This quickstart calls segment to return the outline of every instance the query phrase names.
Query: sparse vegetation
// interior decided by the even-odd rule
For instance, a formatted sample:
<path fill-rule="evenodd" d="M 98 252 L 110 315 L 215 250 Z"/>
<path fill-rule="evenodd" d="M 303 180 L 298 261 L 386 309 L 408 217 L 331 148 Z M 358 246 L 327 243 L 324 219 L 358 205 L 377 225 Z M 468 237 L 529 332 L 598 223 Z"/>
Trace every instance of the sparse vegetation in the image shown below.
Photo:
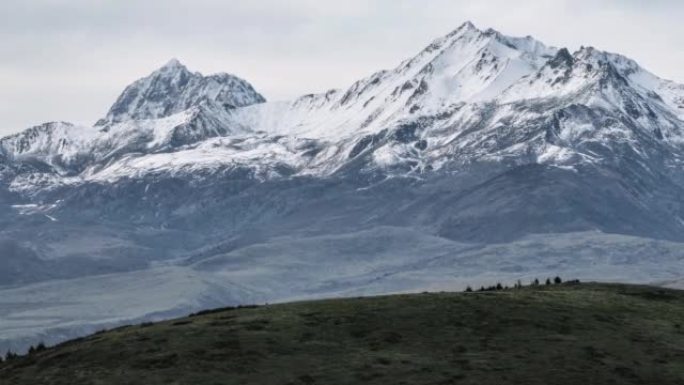
<path fill-rule="evenodd" d="M 508 290 L 511 288 L 507 285 L 503 286 L 500 282 L 495 285 L 484 287 L 486 286 L 481 286 L 478 292 L 493 291 Z M 525 287 L 521 280 L 517 280 L 513 287 L 515 289 L 521 289 Z M 536 287 L 542 285 L 537 277 L 530 284 L 531 287 Z M 567 282 L 567 284 L 580 284 L 579 280 L 575 279 Z M 554 281 L 555 284 L 561 284 L 563 280 L 559 277 L 556 277 Z M 551 278 L 547 278 L 545 284 L 548 286 L 552 284 Z M 465 292 L 473 292 L 472 286 L 467 286 Z"/>
<path fill-rule="evenodd" d="M 17 354 L 12 352 L 13 351 L 7 351 L 5 356 L 4 361 L 9 362 L 17 358 L 18 358 L 18 356 Z"/>
<path fill-rule="evenodd" d="M 28 350 L 28 354 L 30 355 L 45 350 L 46 348 L 45 344 L 41 342 L 36 346 L 30 346 Z"/>
<path fill-rule="evenodd" d="M 120 384 L 144 385 L 167 384 L 474 384 L 684 384 L 684 292 L 651 287 L 593 284 L 580 284 L 576 281 L 550 284 L 506 290 L 503 284 L 469 293 L 433 293 L 319 301 L 266 306 L 218 309 L 194 316 L 140 327 L 121 327 L 47 349 L 35 347 L 32 354 L 18 357 L 10 353 L 0 365 L 0 385 Z"/>

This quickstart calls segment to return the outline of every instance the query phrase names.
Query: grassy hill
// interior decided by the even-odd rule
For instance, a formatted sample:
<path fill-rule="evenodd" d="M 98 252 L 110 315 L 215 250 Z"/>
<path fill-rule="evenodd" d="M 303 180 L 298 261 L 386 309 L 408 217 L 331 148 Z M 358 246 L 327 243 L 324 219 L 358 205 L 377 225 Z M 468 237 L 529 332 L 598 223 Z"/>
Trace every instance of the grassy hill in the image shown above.
<path fill-rule="evenodd" d="M 222 309 L 168 322 L 124 327 L 66 343 L 0 364 L 0 384 L 24 385 L 55 384 L 194 384 L 198 385 L 241 384 L 554 384 L 684 384 L 684 292 L 647 287 L 594 284 L 568 285 L 564 284 L 493 292 L 420 294 L 351 299 L 341 299 L 233 309 Z"/>

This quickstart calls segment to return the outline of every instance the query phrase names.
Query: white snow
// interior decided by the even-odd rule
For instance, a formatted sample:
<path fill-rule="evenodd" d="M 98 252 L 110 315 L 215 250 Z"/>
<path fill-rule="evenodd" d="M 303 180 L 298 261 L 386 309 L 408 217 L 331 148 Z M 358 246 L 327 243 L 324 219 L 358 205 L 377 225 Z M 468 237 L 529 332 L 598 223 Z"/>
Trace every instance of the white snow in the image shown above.
<path fill-rule="evenodd" d="M 263 97 L 254 91 L 249 83 L 232 75 L 223 73 L 207 76 L 191 72 L 177 60 L 173 59 L 164 66 L 147 77 L 139 80 L 127 87 L 101 123 L 108 124 L 135 120 L 158 119 L 182 112 L 201 103 L 215 103 L 220 106 L 226 104 L 238 107 L 263 102 Z"/>
<path fill-rule="evenodd" d="M 614 87 L 602 88 L 598 84 L 604 73 L 598 69 L 610 63 L 631 82 L 633 89 L 659 111 L 658 122 L 667 142 L 679 147 L 684 146 L 684 86 L 660 79 L 629 59 L 590 48 L 584 48 L 574 53 L 570 67 L 551 67 L 547 62 L 560 52 L 529 37 L 519 38 L 507 37 L 493 30 L 481 31 L 468 23 L 448 35 L 436 40 L 420 53 L 391 70 L 381 71 L 357 82 L 347 89 L 305 96 L 290 102 L 258 103 L 227 111 L 212 104 L 202 103 L 170 115 L 161 110 L 162 101 L 144 105 L 148 115 L 156 119 L 125 120 L 125 114 L 112 119 L 124 122 L 91 128 L 53 122 L 0 141 L 0 151 L 15 159 L 41 161 L 53 166 L 63 177 L 48 173 L 17 176 L 11 183 L 12 190 L 22 192 L 87 181 L 113 182 L 123 177 L 137 177 L 151 173 L 166 172 L 174 174 L 241 166 L 254 168 L 257 174 L 279 176 L 268 171 L 280 164 L 293 168 L 301 175 L 328 175 L 344 165 L 353 146 L 365 136 L 393 128 L 422 116 L 447 115 L 427 128 L 421 138 L 431 143 L 427 150 L 419 152 L 389 144 L 375 149 L 372 158 L 378 167 L 389 168 L 408 159 L 439 169 L 446 157 L 468 157 L 467 161 L 513 157 L 532 151 L 540 161 L 565 167 L 574 162 L 594 160 L 591 154 L 577 153 L 578 144 L 590 141 L 634 141 L 635 135 L 626 126 L 617 124 L 598 127 L 575 116 L 562 120 L 558 143 L 502 142 L 502 136 L 520 140 L 532 136 L 506 132 L 511 125 L 536 127 L 552 110 L 531 111 L 516 107 L 521 102 L 546 100 L 558 109 L 573 105 L 582 105 L 625 113 L 621 94 Z M 227 75 L 203 76 L 191 73 L 176 61 L 172 61 L 154 74 L 132 85 L 131 90 L 149 90 L 157 78 L 168 80 L 172 88 L 185 75 L 197 80 L 197 87 L 182 91 L 183 99 L 177 105 L 185 105 L 199 95 L 215 100 L 226 85 L 238 81 Z M 308 141 L 314 141 L 320 150 L 312 159 L 298 148 Z M 642 117 L 638 119 L 644 132 L 652 134 L 654 124 Z M 189 136 L 188 142 L 179 145 L 172 140 L 177 134 Z M 479 127 L 477 131 L 465 131 L 472 126 Z M 192 123 L 201 128 L 189 128 Z"/>

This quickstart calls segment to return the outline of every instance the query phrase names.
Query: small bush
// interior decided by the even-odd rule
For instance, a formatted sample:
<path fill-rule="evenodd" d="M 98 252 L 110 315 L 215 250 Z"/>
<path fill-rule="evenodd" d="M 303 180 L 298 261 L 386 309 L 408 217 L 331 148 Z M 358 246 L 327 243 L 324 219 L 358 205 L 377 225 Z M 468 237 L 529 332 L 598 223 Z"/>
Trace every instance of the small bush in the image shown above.
<path fill-rule="evenodd" d="M 562 279 L 558 276 L 557 275 L 554 279 L 554 283 L 557 284 L 557 285 L 562 283 Z"/>
<path fill-rule="evenodd" d="M 41 342 L 36 346 L 34 347 L 33 345 L 29 347 L 28 354 L 31 355 L 42 351 L 46 349 L 46 348 L 43 342 Z"/>
<path fill-rule="evenodd" d="M 12 353 L 14 352 L 8 350 L 5 356 L 5 361 L 11 361 L 17 358 L 18 358 L 18 355 L 16 353 Z"/>

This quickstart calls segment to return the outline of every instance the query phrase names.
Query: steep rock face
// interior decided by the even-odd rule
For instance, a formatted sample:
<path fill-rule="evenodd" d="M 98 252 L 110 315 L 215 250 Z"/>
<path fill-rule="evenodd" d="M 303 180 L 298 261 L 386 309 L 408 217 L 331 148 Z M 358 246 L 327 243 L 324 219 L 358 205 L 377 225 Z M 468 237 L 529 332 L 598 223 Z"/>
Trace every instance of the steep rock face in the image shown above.
<path fill-rule="evenodd" d="M 107 115 L 98 125 L 104 125 L 110 123 L 118 123 L 129 120 L 157 119 L 173 115 L 205 102 L 212 103 L 227 109 L 265 102 L 263 96 L 256 92 L 250 84 L 239 78 L 225 73 L 206 76 L 191 72 L 177 60 L 173 59 L 164 66 L 147 77 L 139 80 L 127 87 L 110 110 Z"/>
<path fill-rule="evenodd" d="M 85 161 L 86 154 L 79 150 L 97 137 L 97 129 L 76 126 L 72 124 L 63 122 L 51 122 L 31 128 L 12 136 L 0 139 L 0 152 L 16 164 L 24 163 L 37 165 L 41 165 L 46 169 L 53 168 L 57 170 L 66 171 L 71 167 Z"/>

